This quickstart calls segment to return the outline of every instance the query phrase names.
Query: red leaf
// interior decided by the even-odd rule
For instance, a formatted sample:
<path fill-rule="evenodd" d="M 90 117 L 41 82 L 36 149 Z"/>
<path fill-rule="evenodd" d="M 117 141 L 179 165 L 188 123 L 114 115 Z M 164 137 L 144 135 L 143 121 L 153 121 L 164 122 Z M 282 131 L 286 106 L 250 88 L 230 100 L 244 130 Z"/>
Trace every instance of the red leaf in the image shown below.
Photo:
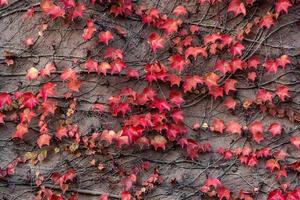
<path fill-rule="evenodd" d="M 8 4 L 8 0 L 0 0 L 0 6 L 3 6 Z"/>
<path fill-rule="evenodd" d="M 28 125 L 24 123 L 21 123 L 17 125 L 16 130 L 12 137 L 14 138 L 18 138 L 22 139 L 24 135 L 24 134 L 28 132 Z"/>
<path fill-rule="evenodd" d="M 166 20 L 164 24 L 163 24 L 161 28 L 165 30 L 167 34 L 171 34 L 177 32 L 178 30 L 178 26 L 181 25 L 182 21 L 180 20 L 175 20 L 170 18 Z"/>
<path fill-rule="evenodd" d="M 100 138 L 100 140 L 104 141 L 102 140 L 104 140 L 108 142 L 110 144 L 112 144 L 112 141 L 116 139 L 117 138 L 117 134 L 112 130 L 104 130 L 101 135 Z"/>
<path fill-rule="evenodd" d="M 233 45 L 232 45 L 230 49 L 230 53 L 234 56 L 238 55 L 242 55 L 242 51 L 243 52 L 245 48 L 244 45 L 243 45 L 239 42 L 237 42 Z"/>
<path fill-rule="evenodd" d="M 270 159 L 266 161 L 266 165 L 265 165 L 267 169 L 268 169 L 272 172 L 275 170 L 279 170 L 280 169 L 280 165 L 279 165 L 278 161 L 277 161 L 274 159 Z"/>
<path fill-rule="evenodd" d="M 179 87 L 182 80 L 181 77 L 180 77 L 175 74 L 168 74 L 168 80 L 170 83 L 171 87 L 175 85 L 177 85 Z"/>
<path fill-rule="evenodd" d="M 56 94 L 55 90 L 56 84 L 51 82 L 47 82 L 49 83 L 44 84 L 41 88 L 39 92 L 38 97 L 42 97 L 43 100 L 46 101 L 48 97 L 49 96 L 53 96 Z"/>
<path fill-rule="evenodd" d="M 263 125 L 262 123 L 258 121 L 256 121 L 252 122 L 249 126 L 250 134 L 251 132 L 253 140 L 257 142 L 258 143 L 259 143 L 264 139 L 263 132 Z"/>
<path fill-rule="evenodd" d="M 32 110 L 33 108 L 34 107 L 39 104 L 38 100 L 34 94 L 30 92 L 26 92 L 22 94 L 19 99 L 20 103 L 22 104 L 21 107 L 26 107 Z"/>
<path fill-rule="evenodd" d="M 159 113 L 163 113 L 164 111 L 165 110 L 170 111 L 171 107 L 166 100 L 158 98 L 155 98 L 150 106 L 150 107 L 155 108 L 157 108 L 159 111 Z"/>
<path fill-rule="evenodd" d="M 173 10 L 173 14 L 176 16 L 182 15 L 186 15 L 188 13 L 185 7 L 180 5 L 178 6 Z"/>
<path fill-rule="evenodd" d="M 74 9 L 70 14 L 71 18 L 71 20 L 73 20 L 77 17 L 81 17 L 82 19 L 83 15 L 83 11 L 87 8 L 85 8 L 85 4 L 81 3 L 78 3 Z"/>
<path fill-rule="evenodd" d="M 115 74 L 115 73 L 119 74 L 125 67 L 126 69 L 126 64 L 121 60 L 119 59 L 114 60 L 111 64 L 111 74 Z"/>
<path fill-rule="evenodd" d="M 10 94 L 4 92 L 0 92 L 0 108 L 3 108 L 3 106 L 8 105 L 8 106 L 11 105 L 12 101 Z"/>
<path fill-rule="evenodd" d="M 184 58 L 178 54 L 174 55 L 170 57 L 169 56 L 169 60 L 171 63 L 171 68 L 172 68 L 180 72 L 184 69 L 184 66 L 186 63 Z"/>
<path fill-rule="evenodd" d="M 121 200 L 131 200 L 131 194 L 129 192 L 125 191 L 124 190 L 121 194 Z"/>
<path fill-rule="evenodd" d="M 153 52 L 156 52 L 158 48 L 159 49 L 164 48 L 164 43 L 165 39 L 160 36 L 155 32 L 153 32 L 149 35 L 148 42 Z"/>
<path fill-rule="evenodd" d="M 30 81 L 35 80 L 38 78 L 39 71 L 34 67 L 31 67 L 27 72 L 26 78 Z"/>
<path fill-rule="evenodd" d="M 113 39 L 114 39 L 113 34 L 109 31 L 104 31 L 106 32 L 102 31 L 104 32 L 100 32 L 98 36 L 99 41 L 105 43 L 107 46 L 109 42 L 109 41 Z"/>
<path fill-rule="evenodd" d="M 233 12 L 234 14 L 234 16 L 236 16 L 240 14 L 246 15 L 246 9 L 244 5 L 244 3 L 243 3 L 239 0 L 231 0 L 228 7 L 227 11 L 229 12 Z"/>
<path fill-rule="evenodd" d="M 185 59 L 186 59 L 190 56 L 192 55 L 195 60 L 196 60 L 199 54 L 201 54 L 204 58 L 208 58 L 206 57 L 208 56 L 205 48 L 199 47 L 190 47 L 186 49 L 185 54 Z"/>
<path fill-rule="evenodd" d="M 139 77 L 139 71 L 137 69 L 131 68 L 127 68 L 126 73 L 126 75 L 130 78 L 134 78 L 138 79 Z"/>
<path fill-rule="evenodd" d="M 284 196 L 283 195 L 279 189 L 278 189 L 271 191 L 268 195 L 268 196 L 267 200 L 285 200 Z"/>
<path fill-rule="evenodd" d="M 76 71 L 75 72 L 72 68 L 69 68 L 65 69 L 61 75 L 60 76 L 60 77 L 62 81 L 71 80 L 77 80 L 77 76 Z"/>
<path fill-rule="evenodd" d="M 260 102 L 268 102 L 266 101 L 272 102 L 272 93 L 269 92 L 265 89 L 259 89 L 256 95 L 256 100 Z"/>
<path fill-rule="evenodd" d="M 256 56 L 252 56 L 252 57 L 248 59 L 248 63 L 247 64 L 249 68 L 254 68 L 255 70 L 260 63 L 259 57 L 258 59 Z"/>
<path fill-rule="evenodd" d="M 219 60 L 216 62 L 215 69 L 223 73 L 224 74 L 226 74 L 228 72 L 232 72 L 232 67 L 229 62 L 223 60 Z"/>
<path fill-rule="evenodd" d="M 270 125 L 268 129 L 268 130 L 272 135 L 273 137 L 277 135 L 281 135 L 282 128 L 280 124 L 276 122 L 275 122 L 271 124 Z"/>
<path fill-rule="evenodd" d="M 68 131 L 66 127 L 60 126 L 62 127 L 59 127 L 56 131 L 55 137 L 56 136 L 60 141 L 62 138 L 63 137 L 68 137 Z"/>
<path fill-rule="evenodd" d="M 173 120 L 176 124 L 181 123 L 183 122 L 184 118 L 183 113 L 182 111 L 178 109 L 174 109 L 171 113 L 171 116 Z"/>
<path fill-rule="evenodd" d="M 106 194 L 102 194 L 99 198 L 98 200 L 108 200 L 108 197 L 110 197 Z"/>
<path fill-rule="evenodd" d="M 223 199 L 230 200 L 230 190 L 223 186 L 219 186 L 217 189 L 218 196 L 220 199 L 221 200 Z"/>
<path fill-rule="evenodd" d="M 50 76 L 53 71 L 54 73 L 56 69 L 54 64 L 52 63 L 47 63 L 44 68 L 40 70 L 40 74 L 42 77 L 49 76 Z"/>
<path fill-rule="evenodd" d="M 238 123 L 234 121 L 230 121 L 229 123 L 228 121 L 226 128 L 226 132 L 233 134 L 237 134 L 241 135 L 242 131 L 242 126 Z"/>
<path fill-rule="evenodd" d="M 181 93 L 176 91 L 172 90 L 169 95 L 170 102 L 173 103 L 179 107 L 180 107 L 181 104 L 185 102 L 183 98 L 182 97 Z"/>
<path fill-rule="evenodd" d="M 216 74 L 212 72 L 210 73 L 209 73 L 205 76 L 204 81 L 206 85 L 210 88 L 212 86 L 218 86 L 218 83 L 217 83 L 219 79 L 219 76 Z"/>
<path fill-rule="evenodd" d="M 54 4 L 52 0 L 42 0 L 40 4 L 40 6 L 43 12 L 44 12 L 49 15 L 52 19 L 56 19 L 58 17 L 63 17 L 65 14 L 65 10 L 58 6 Z"/>
<path fill-rule="evenodd" d="M 262 28 L 266 27 L 268 29 L 275 23 L 273 18 L 274 16 L 273 14 L 269 13 L 267 13 L 261 20 L 259 25 L 261 29 Z"/>
<path fill-rule="evenodd" d="M 236 104 L 236 100 L 235 100 L 231 97 L 226 97 L 226 99 L 224 101 L 224 105 L 229 109 L 233 109 L 234 110 L 237 103 Z"/>
<path fill-rule="evenodd" d="M 272 73 L 277 73 L 278 67 L 278 63 L 276 61 L 272 60 L 268 59 L 270 60 L 268 60 L 262 65 L 266 68 L 267 72 Z"/>
<path fill-rule="evenodd" d="M 212 123 L 210 127 L 210 130 L 214 132 L 223 133 L 225 129 L 226 128 L 224 123 L 223 120 L 216 118 L 215 118 Z"/>
<path fill-rule="evenodd" d="M 283 10 L 285 12 L 283 13 L 288 13 L 289 6 L 290 8 L 292 5 L 290 1 L 291 0 L 277 0 L 275 4 L 275 9 L 276 13 L 280 14 Z"/>
<path fill-rule="evenodd" d="M 290 138 L 290 142 L 294 145 L 299 149 L 300 149 L 300 136 L 295 136 Z"/>
<path fill-rule="evenodd" d="M 86 41 L 92 38 L 92 37 L 94 33 L 95 31 L 96 33 L 96 27 L 95 29 L 93 21 L 92 19 L 88 19 L 87 22 L 87 26 L 83 31 L 82 38 L 83 36 L 84 41 Z"/>
<path fill-rule="evenodd" d="M 197 84 L 203 84 L 203 80 L 200 76 L 196 75 L 192 76 L 188 76 L 185 80 L 184 85 L 183 83 L 183 88 L 185 93 L 188 92 L 190 92 L 197 87 Z"/>
<path fill-rule="evenodd" d="M 41 134 L 37 140 L 37 143 L 40 148 L 45 145 L 49 145 L 50 144 L 51 136 L 47 134 L 42 134 L 42 136 Z"/>
<path fill-rule="evenodd" d="M 79 92 L 79 87 L 80 89 L 81 85 L 82 82 L 78 80 L 72 80 L 68 82 L 67 85 L 68 89 L 69 89 L 75 92 Z"/>
<path fill-rule="evenodd" d="M 209 94 L 211 94 L 214 98 L 215 99 L 218 97 L 223 97 L 223 87 L 213 86 L 212 85 L 209 89 Z"/>
<path fill-rule="evenodd" d="M 109 48 L 106 48 L 104 55 L 104 58 L 110 58 L 114 60 L 119 59 L 123 60 L 121 59 L 123 59 L 123 54 L 122 50 L 115 48 L 111 47 L 107 47 Z"/>
<path fill-rule="evenodd" d="M 235 85 L 237 82 L 236 80 L 232 79 L 227 79 L 225 82 L 224 89 L 226 94 L 228 95 L 229 93 L 229 91 L 236 91 Z"/>
<path fill-rule="evenodd" d="M 160 135 L 156 135 L 150 142 L 153 147 L 154 145 L 155 150 L 159 150 L 157 149 L 160 148 L 164 150 L 165 150 L 165 146 L 167 142 L 167 140 L 165 139 L 166 138 Z"/>
<path fill-rule="evenodd" d="M 94 72 L 98 71 L 98 62 L 93 59 L 89 58 L 85 63 L 84 67 L 85 65 L 85 67 L 88 71 L 89 72 Z"/>
<path fill-rule="evenodd" d="M 276 61 L 277 65 L 283 67 L 281 68 L 285 68 L 287 64 L 291 64 L 291 62 L 288 56 L 286 55 L 282 55 L 282 56 L 276 59 Z"/>
<path fill-rule="evenodd" d="M 99 66 L 98 64 L 97 73 L 100 74 L 101 73 L 105 75 L 106 77 L 107 70 L 111 69 L 111 65 L 109 63 L 105 62 L 101 62 Z"/>

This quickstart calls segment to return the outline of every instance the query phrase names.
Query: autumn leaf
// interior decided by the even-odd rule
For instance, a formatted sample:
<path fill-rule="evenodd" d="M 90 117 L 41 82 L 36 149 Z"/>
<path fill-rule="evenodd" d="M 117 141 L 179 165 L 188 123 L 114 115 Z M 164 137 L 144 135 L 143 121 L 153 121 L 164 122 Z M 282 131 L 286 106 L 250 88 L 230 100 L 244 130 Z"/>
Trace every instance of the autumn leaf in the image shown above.
<path fill-rule="evenodd" d="M 104 43 L 104 44 L 108 45 L 109 41 L 113 39 L 114 39 L 113 34 L 109 31 L 103 31 L 99 33 L 98 36 L 99 41 Z"/>
<path fill-rule="evenodd" d="M 78 3 L 75 7 L 71 12 L 70 14 L 71 18 L 71 20 L 73 20 L 78 17 L 82 18 L 83 16 L 83 12 L 86 8 L 84 3 Z"/>
<path fill-rule="evenodd" d="M 10 94 L 9 94 L 5 92 L 0 92 L 0 108 L 3 108 L 3 106 L 8 105 L 8 106 L 11 105 L 12 101 Z"/>
<path fill-rule="evenodd" d="M 264 28 L 264 27 L 268 29 L 275 24 L 274 17 L 273 19 L 274 15 L 271 13 L 267 13 L 261 20 L 259 26 L 261 27 L 259 28 Z"/>
<path fill-rule="evenodd" d="M 275 9 L 276 13 L 280 14 L 283 10 L 284 13 L 288 13 L 289 6 L 290 8 L 292 5 L 290 1 L 291 0 L 277 0 L 275 4 Z"/>
<path fill-rule="evenodd" d="M 113 60 L 119 59 L 122 60 L 123 58 L 123 54 L 122 50 L 121 50 L 117 48 L 109 47 L 107 48 L 106 49 L 104 54 L 104 58 L 111 58 Z"/>
<path fill-rule="evenodd" d="M 96 60 L 89 58 L 85 63 L 84 65 L 85 67 L 88 71 L 89 72 L 94 72 L 98 71 L 98 62 Z"/>
<path fill-rule="evenodd" d="M 273 159 L 270 159 L 266 161 L 266 165 L 265 165 L 267 169 L 268 169 L 272 172 L 275 170 L 279 170 L 281 168 L 278 162 L 279 161 L 277 161 Z"/>
<path fill-rule="evenodd" d="M 204 58 L 207 58 L 208 55 L 205 48 L 199 47 L 188 47 L 185 52 L 185 59 L 186 59 L 190 56 L 194 56 L 192 57 L 196 60 L 198 56 L 199 55 L 200 55 Z"/>
<path fill-rule="evenodd" d="M 175 16 L 186 15 L 188 13 L 185 7 L 181 5 L 177 6 L 175 9 L 174 7 L 173 13 Z"/>
<path fill-rule="evenodd" d="M 58 6 L 54 4 L 52 0 L 42 0 L 40 4 L 40 6 L 43 12 L 44 12 L 50 16 L 53 20 L 57 18 L 58 17 L 63 17 L 65 14 L 65 10 Z"/>
<path fill-rule="evenodd" d="M 185 102 L 183 98 L 182 99 L 182 94 L 180 92 L 172 90 L 169 95 L 170 102 L 174 104 L 179 107 L 180 107 L 181 104 Z"/>
<path fill-rule="evenodd" d="M 12 138 L 18 138 L 22 139 L 24 136 L 28 131 L 28 125 L 25 123 L 21 123 L 17 125 L 16 130 L 13 135 Z"/>
<path fill-rule="evenodd" d="M 40 148 L 45 145 L 49 145 L 50 144 L 51 136 L 47 134 L 42 134 L 42 136 L 41 134 L 37 140 L 37 143 Z"/>
<path fill-rule="evenodd" d="M 95 31 L 96 33 L 96 27 L 95 29 L 94 23 L 92 19 L 88 19 L 86 23 L 87 23 L 87 27 L 83 30 L 82 38 L 83 36 L 84 41 L 86 41 L 92 38 L 92 37 L 94 33 Z"/>
<path fill-rule="evenodd" d="M 160 135 L 157 135 L 152 139 L 150 141 L 151 144 L 155 149 L 157 152 L 158 148 L 160 148 L 164 150 L 165 150 L 165 146 L 167 142 L 167 140 L 165 139 L 166 138 Z"/>
<path fill-rule="evenodd" d="M 39 72 L 35 67 L 31 67 L 27 72 L 26 78 L 30 81 L 35 80 L 38 78 Z"/>
<path fill-rule="evenodd" d="M 300 149 L 300 136 L 295 136 L 290 138 L 290 142 L 294 145 L 299 149 Z"/>
<path fill-rule="evenodd" d="M 42 98 L 45 102 L 49 96 L 54 96 L 56 94 L 55 90 L 56 84 L 51 82 L 47 82 L 49 83 L 44 84 L 39 91 L 39 93 L 37 97 L 42 97 Z"/>
<path fill-rule="evenodd" d="M 71 80 L 77 80 L 77 76 L 76 71 L 75 72 L 72 68 L 68 68 L 64 70 L 60 76 L 60 77 L 62 81 Z"/>
<path fill-rule="evenodd" d="M 0 0 L 0 6 L 3 6 L 8 4 L 8 0 Z"/>
<path fill-rule="evenodd" d="M 195 90 L 197 86 L 197 84 L 201 83 L 199 84 L 203 84 L 203 80 L 200 76 L 196 75 L 192 76 L 190 76 L 186 77 L 186 78 L 183 84 L 183 88 L 185 93 L 187 92 L 191 92 L 194 88 Z"/>
<path fill-rule="evenodd" d="M 158 49 L 164 48 L 164 43 L 165 39 L 160 36 L 155 32 L 153 32 L 149 35 L 148 42 L 153 52 L 155 53 L 157 50 Z"/>
<path fill-rule="evenodd" d="M 260 143 L 263 139 L 264 141 L 263 130 L 263 124 L 259 121 L 256 121 L 252 122 L 249 126 L 249 130 L 252 135 L 253 140 L 257 142 L 258 143 Z"/>
<path fill-rule="evenodd" d="M 230 109 L 234 110 L 236 106 L 237 102 L 236 104 L 236 100 L 235 100 L 231 97 L 226 97 L 224 101 L 224 105 L 228 108 L 226 109 Z"/>
<path fill-rule="evenodd" d="M 223 133 L 226 127 L 223 120 L 216 118 L 215 118 L 212 123 L 210 127 L 210 130 L 214 132 L 221 133 Z"/>
<path fill-rule="evenodd" d="M 177 54 L 175 55 L 174 55 L 168 58 L 170 59 L 168 59 L 171 63 L 171 68 L 177 70 L 179 72 L 181 72 L 183 70 L 186 63 L 184 58 L 181 55 Z"/>
<path fill-rule="evenodd" d="M 268 129 L 268 130 L 272 135 L 273 137 L 277 135 L 281 135 L 282 129 L 281 125 L 279 123 L 275 122 L 271 124 L 270 125 Z"/>
<path fill-rule="evenodd" d="M 242 126 L 237 122 L 233 121 L 229 121 L 226 126 L 226 132 L 233 134 L 236 134 L 241 135 L 242 131 Z"/>
<path fill-rule="evenodd" d="M 231 0 L 228 7 L 227 11 L 229 12 L 233 12 L 234 14 L 234 16 L 238 16 L 240 14 L 246 15 L 246 9 L 244 5 L 244 3 L 243 3 L 239 0 Z"/>
<path fill-rule="evenodd" d="M 223 199 L 230 200 L 230 190 L 227 188 L 223 186 L 219 186 L 217 189 L 217 192 L 218 196 L 221 200 Z"/>
<path fill-rule="evenodd" d="M 282 193 L 279 189 L 278 189 L 271 191 L 268 195 L 267 200 L 285 200 L 285 199 Z"/>
<path fill-rule="evenodd" d="M 227 79 L 225 82 L 224 88 L 225 94 L 226 94 L 228 95 L 230 91 L 236 91 L 235 85 L 237 82 L 236 80 L 232 79 Z"/>

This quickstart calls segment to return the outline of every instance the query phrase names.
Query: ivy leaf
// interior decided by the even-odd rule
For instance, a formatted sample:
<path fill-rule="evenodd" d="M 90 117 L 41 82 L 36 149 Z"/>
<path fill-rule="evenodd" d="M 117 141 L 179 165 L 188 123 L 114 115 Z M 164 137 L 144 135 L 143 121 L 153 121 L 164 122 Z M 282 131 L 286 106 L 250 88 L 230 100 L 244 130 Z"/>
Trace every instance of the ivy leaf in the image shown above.
<path fill-rule="evenodd" d="M 86 69 L 87 69 L 89 73 L 92 72 L 98 71 L 98 62 L 93 59 L 89 58 L 85 63 L 84 65 Z"/>
<path fill-rule="evenodd" d="M 268 102 L 266 101 L 272 102 L 272 93 L 269 92 L 265 89 L 259 89 L 256 95 L 256 100 L 259 102 Z"/>
<path fill-rule="evenodd" d="M 254 68 L 255 70 L 260 63 L 260 61 L 258 57 L 254 56 L 253 55 L 250 59 L 249 57 L 247 64 L 249 68 Z"/>
<path fill-rule="evenodd" d="M 273 137 L 277 135 L 281 135 L 282 129 L 281 125 L 279 123 L 275 122 L 271 124 L 270 125 L 268 129 L 268 130 L 272 135 Z"/>
<path fill-rule="evenodd" d="M 300 136 L 295 136 L 290 138 L 290 142 L 294 145 L 299 149 L 300 149 Z"/>
<path fill-rule="evenodd" d="M 160 148 L 164 150 L 165 150 L 165 146 L 167 142 L 167 140 L 165 139 L 166 138 L 160 135 L 156 135 L 150 142 L 153 147 L 154 145 L 154 147 L 157 152 L 158 148 Z"/>
<path fill-rule="evenodd" d="M 65 10 L 58 6 L 54 4 L 52 0 L 42 0 L 40 4 L 40 6 L 43 12 L 44 12 L 50 16 L 53 20 L 57 18 L 58 17 L 63 17 L 65 14 Z"/>
<path fill-rule="evenodd" d="M 179 87 L 182 80 L 181 77 L 177 76 L 179 75 L 173 74 L 168 74 L 168 80 L 170 83 L 171 87 L 175 85 L 177 85 Z"/>
<path fill-rule="evenodd" d="M 39 72 L 35 67 L 31 67 L 27 72 L 26 78 L 30 81 L 35 80 L 38 78 Z"/>
<path fill-rule="evenodd" d="M 235 85 L 237 82 L 236 80 L 232 79 L 227 79 L 225 82 L 224 88 L 225 94 L 226 94 L 228 95 L 230 91 L 236 91 Z"/>
<path fill-rule="evenodd" d="M 83 16 L 83 12 L 86 8 L 85 9 L 85 4 L 81 3 L 78 3 L 74 9 L 72 10 L 70 14 L 72 22 L 76 17 L 78 17 L 82 18 Z"/>
<path fill-rule="evenodd" d="M 12 138 L 18 138 L 22 139 L 24 136 L 28 131 L 28 125 L 25 123 L 21 123 L 17 125 L 16 130 L 13 135 Z"/>
<path fill-rule="evenodd" d="M 214 86 L 210 86 L 212 87 L 209 87 L 209 94 L 211 94 L 214 98 L 215 99 L 218 97 L 223 97 L 223 87 Z"/>
<path fill-rule="evenodd" d="M 268 169 L 272 172 L 275 170 L 279 170 L 280 169 L 280 165 L 279 165 L 278 161 L 277 161 L 274 159 L 270 159 L 266 161 L 266 168 Z"/>
<path fill-rule="evenodd" d="M 199 54 L 203 56 L 205 58 L 207 58 L 208 55 L 205 48 L 199 47 L 188 47 L 185 52 L 185 59 L 186 59 L 190 56 L 194 56 L 192 57 L 196 60 Z"/>
<path fill-rule="evenodd" d="M 185 60 L 181 55 L 177 54 L 175 55 L 174 55 L 168 58 L 170 59 L 168 59 L 171 63 L 171 68 L 177 70 L 179 72 L 180 72 L 184 69 L 184 65 L 186 64 Z"/>
<path fill-rule="evenodd" d="M 180 107 L 181 104 L 185 102 L 183 98 L 182 99 L 182 94 L 179 92 L 172 90 L 169 95 L 170 102 L 174 104 L 179 107 Z"/>
<path fill-rule="evenodd" d="M 153 52 L 155 53 L 157 50 L 158 49 L 164 48 L 164 43 L 165 39 L 163 38 L 155 32 L 153 32 L 149 35 L 148 42 Z"/>
<path fill-rule="evenodd" d="M 243 3 L 239 0 L 231 0 L 228 7 L 227 11 L 229 12 L 233 12 L 234 14 L 234 16 L 238 16 L 239 14 L 243 14 L 245 17 L 246 13 L 246 9 L 244 5 L 244 3 Z"/>
<path fill-rule="evenodd" d="M 188 14 L 188 13 L 185 7 L 181 5 L 178 6 L 173 10 L 173 14 L 176 16 L 184 15 Z"/>
<path fill-rule="evenodd" d="M 49 145 L 50 144 L 51 136 L 47 134 L 42 134 L 42 136 L 41 134 L 37 140 L 37 143 L 39 147 L 40 148 L 45 145 Z"/>
<path fill-rule="evenodd" d="M 243 52 L 245 48 L 244 45 L 239 42 L 236 42 L 236 43 L 232 45 L 230 49 L 230 53 L 234 56 L 238 55 L 242 55 L 242 51 Z"/>
<path fill-rule="evenodd" d="M 11 105 L 12 101 L 10 94 L 9 94 L 5 92 L 0 92 L 0 108 L 3 108 L 3 106 L 8 105 L 8 106 Z"/>
<path fill-rule="evenodd" d="M 117 48 L 109 47 L 107 48 L 106 49 L 104 54 L 104 58 L 111 58 L 112 60 L 121 59 L 122 61 L 123 57 L 123 51 Z"/>
<path fill-rule="evenodd" d="M 8 0 L 0 0 L 0 6 L 3 6 L 8 4 Z"/>
<path fill-rule="evenodd" d="M 71 80 L 77 80 L 77 76 L 76 71 L 75 72 L 72 68 L 68 68 L 64 70 L 60 76 L 60 77 L 62 81 Z"/>
<path fill-rule="evenodd" d="M 47 82 L 49 83 L 44 84 L 39 91 L 38 97 L 42 97 L 42 98 L 45 102 L 49 96 L 54 96 L 56 94 L 55 90 L 56 84 L 51 82 Z"/>
<path fill-rule="evenodd" d="M 259 121 L 256 121 L 252 122 L 249 126 L 250 134 L 251 132 L 253 140 L 257 142 L 258 143 L 260 143 L 263 139 L 264 141 L 263 130 L 263 124 Z"/>
<path fill-rule="evenodd" d="M 242 131 L 242 126 L 237 122 L 233 121 L 229 121 L 226 126 L 226 132 L 233 134 L 236 134 L 241 135 Z"/>
<path fill-rule="evenodd" d="M 217 192 L 218 196 L 221 200 L 223 199 L 230 200 L 230 190 L 227 188 L 223 186 L 219 186 L 217 189 Z"/>
<path fill-rule="evenodd" d="M 285 199 L 282 193 L 279 189 L 278 189 L 271 191 L 268 195 L 267 200 L 285 200 Z"/>
<path fill-rule="evenodd" d="M 167 101 L 163 99 L 157 98 L 155 98 L 150 106 L 150 107 L 155 108 L 157 108 L 159 111 L 159 113 L 163 113 L 165 111 L 163 110 L 170 111 L 171 109 L 171 107 Z"/>
<path fill-rule="evenodd" d="M 124 190 L 121 194 L 121 200 L 131 200 L 131 194 L 129 192 L 125 191 Z"/>
<path fill-rule="evenodd" d="M 183 88 L 185 93 L 188 92 L 190 92 L 197 87 L 197 84 L 203 84 L 203 80 L 200 76 L 196 75 L 192 75 L 194 76 L 188 76 L 185 80 L 183 84 Z"/>
<path fill-rule="evenodd" d="M 273 17 L 275 16 L 271 13 L 267 13 L 261 20 L 259 24 L 260 28 L 264 28 L 264 27 L 268 29 L 271 29 L 269 28 L 275 24 Z"/>
<path fill-rule="evenodd" d="M 291 0 L 277 0 L 275 4 L 275 9 L 276 13 L 280 14 L 283 10 L 284 13 L 288 13 L 289 6 L 290 8 L 292 5 L 290 1 Z"/>
<path fill-rule="evenodd" d="M 234 110 L 236 106 L 237 102 L 236 104 L 236 100 L 235 100 L 231 97 L 226 97 L 224 101 L 224 105 L 228 108 L 226 109 L 230 109 Z"/>
<path fill-rule="evenodd" d="M 108 45 L 109 41 L 114 39 L 113 34 L 109 31 L 103 31 L 99 33 L 98 37 L 99 41 L 104 43 L 104 44 Z"/>
<path fill-rule="evenodd" d="M 212 123 L 210 127 L 210 130 L 214 132 L 221 133 L 223 133 L 226 127 L 223 120 L 219 119 L 220 118 L 215 118 Z"/>
<path fill-rule="evenodd" d="M 92 38 L 92 37 L 94 33 L 95 31 L 96 33 L 96 27 L 95 29 L 94 23 L 92 19 L 88 19 L 87 22 L 87 26 L 83 31 L 82 38 L 83 36 L 84 41 L 87 41 Z"/>

